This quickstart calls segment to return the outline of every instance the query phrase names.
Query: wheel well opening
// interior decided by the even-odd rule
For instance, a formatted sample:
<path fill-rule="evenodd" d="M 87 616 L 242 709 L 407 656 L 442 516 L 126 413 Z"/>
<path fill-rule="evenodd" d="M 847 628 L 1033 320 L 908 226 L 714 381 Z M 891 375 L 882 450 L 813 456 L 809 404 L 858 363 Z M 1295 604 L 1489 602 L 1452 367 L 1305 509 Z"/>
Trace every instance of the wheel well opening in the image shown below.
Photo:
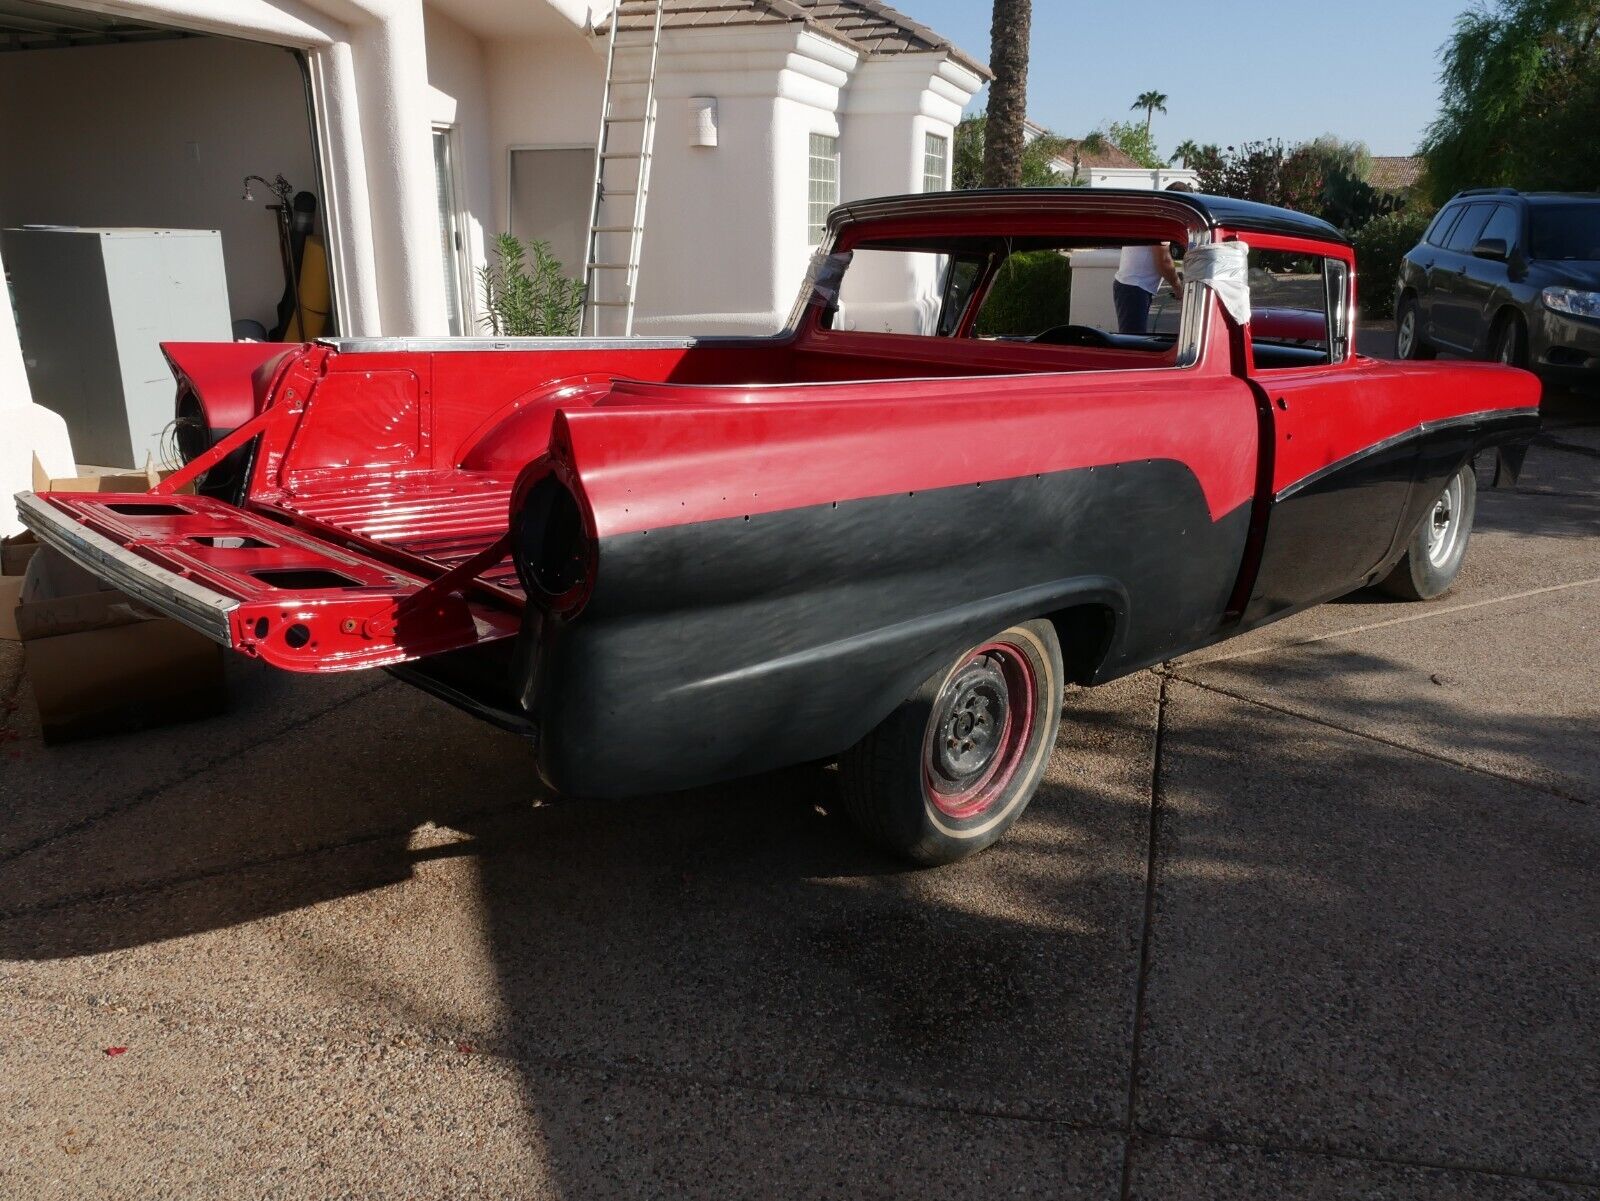
<path fill-rule="evenodd" d="M 1117 626 L 1116 613 L 1110 606 L 1098 603 L 1084 603 L 1049 614 L 1047 618 L 1055 628 L 1061 645 L 1066 677 L 1071 683 L 1084 684 L 1090 683 L 1111 649 Z"/>

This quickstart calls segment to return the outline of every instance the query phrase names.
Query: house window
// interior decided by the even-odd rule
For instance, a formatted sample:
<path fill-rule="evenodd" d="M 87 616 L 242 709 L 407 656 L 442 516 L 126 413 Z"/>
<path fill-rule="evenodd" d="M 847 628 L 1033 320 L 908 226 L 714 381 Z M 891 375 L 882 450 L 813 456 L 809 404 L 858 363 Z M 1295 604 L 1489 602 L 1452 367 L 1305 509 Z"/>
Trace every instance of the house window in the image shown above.
<path fill-rule="evenodd" d="M 923 159 L 923 169 L 922 192 L 945 191 L 948 187 L 948 137 L 929 133 L 925 135 Z"/>
<path fill-rule="evenodd" d="M 440 239 L 446 294 L 449 333 L 457 337 L 469 332 L 466 328 L 470 302 L 470 291 L 465 281 L 469 276 L 465 266 L 466 247 L 462 232 L 452 151 L 451 128 L 435 127 L 433 131 L 433 143 Z"/>
<path fill-rule="evenodd" d="M 839 157 L 836 137 L 813 133 L 810 138 L 808 186 L 808 243 L 812 246 L 820 245 L 824 235 L 828 214 L 839 203 Z"/>

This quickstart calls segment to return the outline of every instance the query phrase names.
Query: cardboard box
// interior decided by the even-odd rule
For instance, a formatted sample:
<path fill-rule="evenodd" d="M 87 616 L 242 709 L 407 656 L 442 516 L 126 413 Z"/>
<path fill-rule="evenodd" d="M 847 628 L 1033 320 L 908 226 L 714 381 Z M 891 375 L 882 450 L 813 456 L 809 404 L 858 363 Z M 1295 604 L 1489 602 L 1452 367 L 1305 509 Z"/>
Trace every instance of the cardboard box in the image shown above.
<path fill-rule="evenodd" d="M 64 477 L 51 477 L 36 454 L 33 458 L 33 491 L 37 493 L 50 492 L 145 492 L 159 484 L 163 474 L 148 462 L 143 472 L 78 465 L 78 475 Z"/>
<path fill-rule="evenodd" d="M 34 535 L 29 530 L 0 540 L 0 576 L 10 576 L 21 577 L 25 572 L 29 561 L 39 546 Z"/>
<path fill-rule="evenodd" d="M 31 532 L 25 532 L 0 540 L 0 639 L 17 640 L 21 637 L 16 624 L 15 611 L 19 603 L 24 574 L 28 563 L 39 546 Z"/>
<path fill-rule="evenodd" d="M 47 549 L 33 555 L 14 617 L 23 642 L 24 661 L 39 712 L 45 743 L 54 743 L 95 734 L 144 728 L 213 714 L 226 708 L 221 647 L 184 625 L 153 614 L 56 553 Z"/>

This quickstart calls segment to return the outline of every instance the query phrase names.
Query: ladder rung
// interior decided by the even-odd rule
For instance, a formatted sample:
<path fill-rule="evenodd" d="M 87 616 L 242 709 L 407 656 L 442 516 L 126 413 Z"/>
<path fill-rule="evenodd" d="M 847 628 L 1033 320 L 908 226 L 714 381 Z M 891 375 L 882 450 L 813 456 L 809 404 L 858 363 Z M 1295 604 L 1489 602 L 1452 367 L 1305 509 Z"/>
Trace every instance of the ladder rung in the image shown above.
<path fill-rule="evenodd" d="M 653 79 L 649 76 L 613 76 L 610 81 L 612 86 L 622 85 L 627 86 L 642 86 L 650 84 Z"/>
<path fill-rule="evenodd" d="M 614 301 L 592 300 L 588 302 L 591 307 L 622 308 L 631 307 L 632 302 L 626 301 Z"/>
<path fill-rule="evenodd" d="M 649 156 L 637 151 L 622 151 L 618 152 L 609 152 L 603 153 L 600 157 L 604 160 L 641 159 Z"/>
<path fill-rule="evenodd" d="M 617 196 L 633 196 L 637 194 L 637 189 L 630 188 L 628 189 L 606 187 L 602 198 L 607 199 Z"/>
<path fill-rule="evenodd" d="M 593 229 L 594 233 L 601 234 L 624 233 L 633 233 L 638 227 L 631 226 L 598 226 Z"/>
<path fill-rule="evenodd" d="M 592 262 L 587 264 L 591 269 L 600 270 L 631 270 L 634 265 L 626 263 Z"/>

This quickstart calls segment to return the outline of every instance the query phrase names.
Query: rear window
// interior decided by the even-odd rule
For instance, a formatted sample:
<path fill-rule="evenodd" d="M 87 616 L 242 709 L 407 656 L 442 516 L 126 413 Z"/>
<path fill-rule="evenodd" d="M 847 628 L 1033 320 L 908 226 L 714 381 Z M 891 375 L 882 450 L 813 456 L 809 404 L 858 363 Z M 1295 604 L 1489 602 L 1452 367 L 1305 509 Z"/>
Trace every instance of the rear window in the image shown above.
<path fill-rule="evenodd" d="M 1540 260 L 1600 261 L 1600 202 L 1579 202 L 1575 203 L 1531 206 L 1531 231 L 1530 256 Z"/>

